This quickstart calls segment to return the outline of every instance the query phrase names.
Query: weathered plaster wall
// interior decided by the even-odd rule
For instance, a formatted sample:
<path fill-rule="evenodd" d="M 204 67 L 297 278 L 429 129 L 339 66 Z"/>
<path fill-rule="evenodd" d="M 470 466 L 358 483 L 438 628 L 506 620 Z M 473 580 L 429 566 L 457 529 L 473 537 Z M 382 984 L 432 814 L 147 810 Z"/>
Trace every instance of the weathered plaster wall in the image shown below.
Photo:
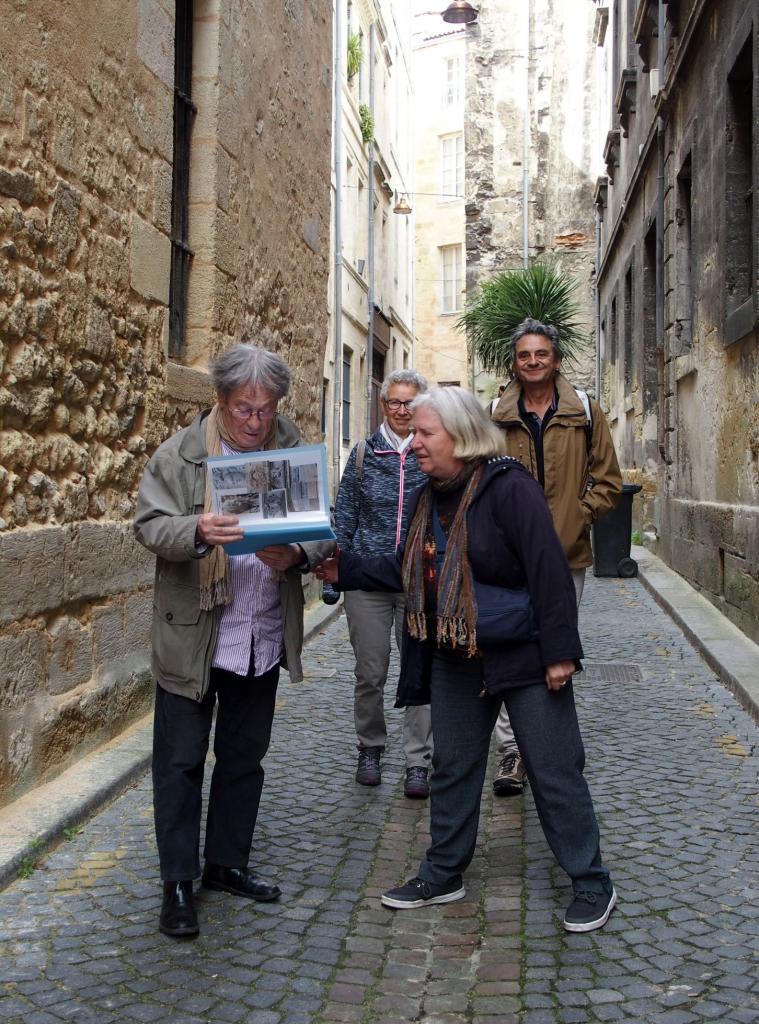
<path fill-rule="evenodd" d="M 85 749 L 108 738 L 145 707 L 150 693 L 148 666 L 153 559 L 132 540 L 131 519 L 141 471 L 152 449 L 209 401 L 207 357 L 234 338 L 251 337 L 281 352 L 295 370 L 295 392 L 288 404 L 308 438 L 316 436 L 325 335 L 329 192 L 331 14 L 294 0 L 265 13 L 241 0 L 208 0 L 195 24 L 198 130 L 193 139 L 191 222 L 198 251 L 190 281 L 188 366 L 167 361 L 173 125 L 174 4 L 166 0 L 140 0 L 136 4 L 92 3 L 0 0 L 3 51 L 0 69 L 0 431 L 0 802 L 11 798 Z"/>
<path fill-rule="evenodd" d="M 483 0 L 477 24 L 469 29 L 467 53 L 467 114 L 466 147 L 468 193 L 467 216 L 467 291 L 497 271 L 522 267 L 523 254 L 523 131 L 525 111 L 525 57 L 529 47 L 529 257 L 552 257 L 578 282 L 589 346 L 577 365 L 564 368 L 575 383 L 594 391 L 594 321 L 593 272 L 595 249 L 593 194 L 594 85 L 591 70 L 595 56 L 592 38 L 594 10 L 592 5 L 563 4 L 549 0 Z"/>
<path fill-rule="evenodd" d="M 620 166 L 616 168 L 607 213 L 607 241 L 600 280 L 602 309 L 605 321 L 604 373 L 617 447 L 626 478 L 642 483 L 645 491 L 635 502 L 635 525 L 671 566 L 687 578 L 753 639 L 759 639 L 759 360 L 756 328 L 733 340 L 728 333 L 728 255 L 737 248 L 725 221 L 729 203 L 727 110 L 728 72 L 758 10 L 754 0 L 728 0 L 718 11 L 705 6 L 698 22 L 688 23 L 703 5 L 693 5 L 682 11 L 676 33 L 667 34 L 669 82 L 664 143 L 664 336 L 657 339 L 651 291 L 652 275 L 650 240 L 656 212 L 657 168 L 653 107 L 647 75 L 638 69 L 635 112 L 621 141 Z M 623 280 L 631 268 L 634 300 L 629 314 L 623 308 Z M 613 339 L 611 304 L 617 298 L 617 338 Z M 629 317 L 632 347 L 626 355 L 624 341 Z M 690 157 L 689 186 L 683 186 L 683 168 Z M 754 318 L 759 310 L 754 269 Z M 756 162 L 753 169 L 754 193 L 759 182 Z M 746 211 L 744 194 L 734 200 Z M 756 69 L 757 37 L 755 28 L 753 43 Z M 683 39 L 689 50 L 678 51 Z"/>

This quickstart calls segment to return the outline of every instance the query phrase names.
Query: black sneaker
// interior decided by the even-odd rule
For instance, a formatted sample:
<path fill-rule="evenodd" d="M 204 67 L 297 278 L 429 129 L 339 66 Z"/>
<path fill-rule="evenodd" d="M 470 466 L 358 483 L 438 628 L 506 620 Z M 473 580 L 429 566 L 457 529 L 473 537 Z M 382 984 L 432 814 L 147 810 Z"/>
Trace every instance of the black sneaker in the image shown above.
<path fill-rule="evenodd" d="M 380 784 L 381 780 L 381 769 L 380 764 L 381 748 L 375 747 L 359 749 L 357 769 L 355 779 L 359 784 L 367 786 L 376 786 Z"/>
<path fill-rule="evenodd" d="M 449 903 L 463 898 L 466 894 L 460 876 L 456 876 L 452 881 L 443 885 L 437 885 L 417 877 L 412 878 L 404 885 L 388 891 L 381 896 L 382 905 L 397 909 L 413 909 L 428 905 Z"/>
<path fill-rule="evenodd" d="M 428 799 L 430 792 L 430 788 L 428 778 L 428 769 L 420 766 L 413 766 L 406 769 L 404 788 L 404 794 L 407 798 L 424 799 Z"/>
<path fill-rule="evenodd" d="M 566 930 L 572 932 L 587 932 L 604 927 L 617 901 L 616 891 L 613 886 L 610 893 L 581 890 L 576 891 L 573 899 L 566 911 L 563 924 Z"/>

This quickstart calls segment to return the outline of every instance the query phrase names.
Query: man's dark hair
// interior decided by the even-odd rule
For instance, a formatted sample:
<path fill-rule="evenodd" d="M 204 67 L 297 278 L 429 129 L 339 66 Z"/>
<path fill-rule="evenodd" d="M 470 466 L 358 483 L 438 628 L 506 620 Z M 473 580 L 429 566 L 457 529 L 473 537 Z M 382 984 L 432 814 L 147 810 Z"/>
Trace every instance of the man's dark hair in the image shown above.
<path fill-rule="evenodd" d="M 510 351 L 512 366 L 516 361 L 516 347 L 519 340 L 526 335 L 531 334 L 544 336 L 551 341 L 554 357 L 561 359 L 564 354 L 560 344 L 558 331 L 554 326 L 546 324 L 532 318 L 526 318 L 516 328 L 510 339 Z"/>

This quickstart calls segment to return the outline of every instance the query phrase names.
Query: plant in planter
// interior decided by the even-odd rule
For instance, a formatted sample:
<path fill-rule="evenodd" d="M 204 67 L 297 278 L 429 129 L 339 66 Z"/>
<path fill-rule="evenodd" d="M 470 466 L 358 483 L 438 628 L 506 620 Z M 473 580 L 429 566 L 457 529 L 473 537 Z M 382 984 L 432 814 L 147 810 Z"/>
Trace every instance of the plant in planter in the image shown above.
<path fill-rule="evenodd" d="M 372 141 L 374 137 L 374 121 L 369 106 L 362 103 L 359 107 L 360 128 L 363 142 L 367 143 Z"/>
<path fill-rule="evenodd" d="M 350 82 L 360 70 L 363 62 L 363 50 L 361 42 L 361 38 L 358 33 L 350 33 L 348 37 L 347 46 L 347 77 Z"/>
<path fill-rule="evenodd" d="M 470 355 L 475 354 L 485 370 L 498 376 L 512 376 L 510 337 L 524 318 L 530 317 L 557 328 L 564 359 L 571 363 L 588 344 L 589 340 L 580 323 L 581 306 L 574 296 L 579 283 L 564 273 L 559 267 L 544 263 L 535 263 L 526 268 L 499 273 L 481 285 L 474 298 L 457 322 L 457 329 L 465 331 Z"/>

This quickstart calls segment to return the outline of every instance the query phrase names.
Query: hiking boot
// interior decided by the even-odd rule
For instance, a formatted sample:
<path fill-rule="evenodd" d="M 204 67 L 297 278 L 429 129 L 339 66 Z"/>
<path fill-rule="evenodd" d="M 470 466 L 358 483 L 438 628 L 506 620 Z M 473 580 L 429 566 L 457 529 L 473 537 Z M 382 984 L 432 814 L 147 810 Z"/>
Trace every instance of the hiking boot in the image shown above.
<path fill-rule="evenodd" d="M 612 887 L 610 893 L 589 891 L 580 889 L 575 891 L 573 899 L 566 911 L 563 924 L 566 930 L 572 932 L 586 932 L 601 928 L 605 925 L 617 901 L 616 890 Z"/>
<path fill-rule="evenodd" d="M 420 766 L 414 766 L 406 769 L 404 788 L 404 794 L 407 798 L 426 799 L 429 797 L 430 789 L 428 778 L 428 769 Z"/>
<path fill-rule="evenodd" d="M 502 757 L 493 784 L 494 793 L 498 796 L 507 796 L 521 793 L 527 780 L 527 776 L 522 757 L 518 752 L 509 752 Z"/>
<path fill-rule="evenodd" d="M 367 786 L 376 786 L 380 784 L 381 780 L 381 769 L 380 764 L 381 748 L 375 747 L 359 749 L 357 769 L 355 779 L 359 784 Z"/>
<path fill-rule="evenodd" d="M 449 903 L 464 898 L 466 893 L 462 883 L 461 876 L 455 876 L 453 880 L 448 883 L 440 885 L 429 882 L 418 877 L 414 877 L 402 886 L 390 890 L 382 895 L 381 900 L 383 905 L 396 909 L 413 909 L 428 905 Z"/>

